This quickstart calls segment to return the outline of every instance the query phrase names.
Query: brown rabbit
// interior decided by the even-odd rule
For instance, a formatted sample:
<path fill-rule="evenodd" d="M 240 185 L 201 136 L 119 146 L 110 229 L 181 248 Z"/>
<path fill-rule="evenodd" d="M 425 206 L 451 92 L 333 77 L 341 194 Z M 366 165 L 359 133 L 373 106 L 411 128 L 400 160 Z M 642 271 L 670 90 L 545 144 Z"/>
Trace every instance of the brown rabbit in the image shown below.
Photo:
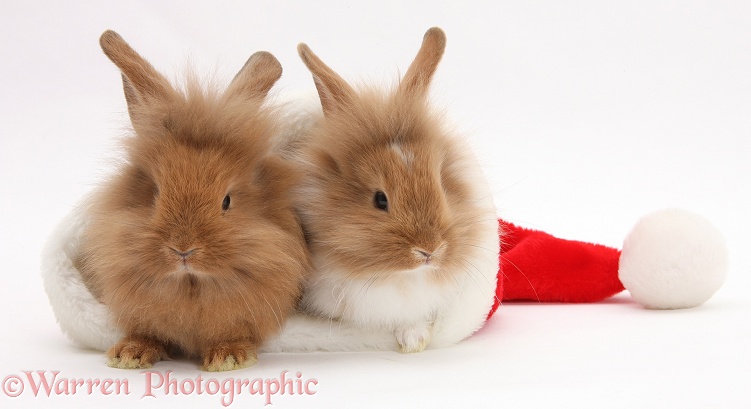
<path fill-rule="evenodd" d="M 491 193 L 479 166 L 466 142 L 442 124 L 441 116 L 431 109 L 427 95 L 430 81 L 444 52 L 446 40 L 442 30 L 433 27 L 425 34 L 421 48 L 396 90 L 387 92 L 375 87 L 356 90 L 325 64 L 303 43 L 297 49 L 311 72 L 320 98 L 323 116 L 313 120 L 302 118 L 299 123 L 310 123 L 289 136 L 289 155 L 304 168 L 305 180 L 296 191 L 296 206 L 309 239 L 315 270 L 307 281 L 301 305 L 307 312 L 351 323 L 361 328 L 393 330 L 398 348 L 404 352 L 422 351 L 433 340 L 438 346 L 455 342 L 475 330 L 489 310 L 492 300 L 470 307 L 456 307 L 459 294 L 483 296 L 478 282 L 495 287 L 499 251 L 498 226 Z"/>
<path fill-rule="evenodd" d="M 300 296 L 301 284 L 310 264 L 304 238 L 288 197 L 289 188 L 295 183 L 294 170 L 270 153 L 270 140 L 278 129 L 276 110 L 263 105 L 267 93 L 281 75 L 281 65 L 266 51 L 253 54 L 224 93 L 203 90 L 195 81 L 189 81 L 184 92 L 176 89 L 116 33 L 108 30 L 100 38 L 101 49 L 120 68 L 134 134 L 124 140 L 125 158 L 116 174 L 97 192 L 91 205 L 93 216 L 85 232 L 77 265 L 92 293 L 108 308 L 125 337 L 108 351 L 110 366 L 121 368 L 145 368 L 166 357 L 174 348 L 189 356 L 200 357 L 206 371 L 231 370 L 256 363 L 259 344 L 278 331 Z"/>

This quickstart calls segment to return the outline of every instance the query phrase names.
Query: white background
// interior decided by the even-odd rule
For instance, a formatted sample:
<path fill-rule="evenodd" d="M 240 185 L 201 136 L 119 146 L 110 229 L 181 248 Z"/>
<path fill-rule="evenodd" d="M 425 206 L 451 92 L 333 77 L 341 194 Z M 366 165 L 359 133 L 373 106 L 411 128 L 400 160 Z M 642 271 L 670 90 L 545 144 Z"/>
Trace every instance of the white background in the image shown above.
<path fill-rule="evenodd" d="M 4 1 L 0 9 L 0 261 L 0 379 L 27 370 L 59 370 L 65 378 L 130 380 L 130 396 L 73 395 L 34 398 L 28 388 L 20 398 L 10 399 L 0 392 L 1 407 L 124 407 L 134 405 L 220 407 L 219 396 L 162 396 L 142 399 L 145 377 L 138 372 L 107 368 L 101 353 L 78 349 L 59 332 L 39 276 L 39 251 L 54 225 L 104 176 L 128 120 L 118 72 L 98 47 L 98 36 L 106 29 L 113 28 L 169 78 L 179 78 L 189 59 L 198 71 L 227 82 L 255 50 L 271 50 L 286 70 L 276 89 L 281 93 L 313 90 L 313 82 L 294 49 L 302 40 L 346 78 L 392 84 L 411 62 L 426 29 L 437 24 L 447 32 L 448 46 L 434 83 L 433 97 L 476 150 L 493 187 L 500 216 L 529 227 L 540 228 L 560 236 L 619 246 L 632 225 L 644 214 L 668 206 L 683 207 L 709 217 L 726 237 L 732 261 L 726 285 L 706 305 L 692 310 L 653 312 L 638 307 L 626 293 L 595 305 L 505 305 L 481 331 L 456 347 L 419 353 L 263 354 L 257 367 L 216 376 L 220 379 L 276 378 L 285 369 L 319 381 L 316 395 L 276 397 L 273 407 L 345 407 L 658 408 L 751 408 L 751 278 L 751 217 L 751 3 L 744 1 L 656 1 L 413 2 L 380 0 L 364 7 L 353 2 L 232 1 L 182 1 L 166 2 Z M 182 380 L 200 375 L 193 362 L 160 362 L 154 369 Z M 238 396 L 231 407 L 262 407 L 262 397 Z"/>

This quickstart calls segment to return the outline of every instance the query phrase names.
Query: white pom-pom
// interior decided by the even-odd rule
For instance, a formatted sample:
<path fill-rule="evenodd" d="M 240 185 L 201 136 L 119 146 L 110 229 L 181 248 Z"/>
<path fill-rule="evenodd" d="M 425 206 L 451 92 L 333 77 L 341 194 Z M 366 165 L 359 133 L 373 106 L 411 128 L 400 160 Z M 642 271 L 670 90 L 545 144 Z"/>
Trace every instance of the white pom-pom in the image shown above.
<path fill-rule="evenodd" d="M 619 279 L 635 300 L 647 308 L 656 309 L 674 309 L 694 307 L 707 301 L 721 286 L 725 279 L 728 267 L 728 253 L 723 236 L 710 222 L 703 217 L 681 209 L 666 209 L 646 216 L 639 221 L 625 239 L 620 259 L 619 272 Z"/>

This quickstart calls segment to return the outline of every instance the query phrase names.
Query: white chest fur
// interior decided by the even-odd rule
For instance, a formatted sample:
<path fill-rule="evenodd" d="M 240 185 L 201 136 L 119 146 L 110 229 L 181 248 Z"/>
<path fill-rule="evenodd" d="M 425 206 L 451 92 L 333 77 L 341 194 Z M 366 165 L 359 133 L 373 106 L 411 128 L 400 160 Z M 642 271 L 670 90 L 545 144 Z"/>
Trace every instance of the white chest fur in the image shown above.
<path fill-rule="evenodd" d="M 418 322 L 428 322 L 433 320 L 436 314 L 449 301 L 453 299 L 458 289 L 455 283 L 439 283 L 430 278 L 431 271 L 427 268 L 391 273 L 387 279 L 374 276 L 355 277 L 349 272 L 319 269 L 305 290 L 302 305 L 308 312 L 353 323 L 360 326 L 394 329 L 398 327 L 412 325 Z M 321 265 L 326 263 L 315 263 Z"/>

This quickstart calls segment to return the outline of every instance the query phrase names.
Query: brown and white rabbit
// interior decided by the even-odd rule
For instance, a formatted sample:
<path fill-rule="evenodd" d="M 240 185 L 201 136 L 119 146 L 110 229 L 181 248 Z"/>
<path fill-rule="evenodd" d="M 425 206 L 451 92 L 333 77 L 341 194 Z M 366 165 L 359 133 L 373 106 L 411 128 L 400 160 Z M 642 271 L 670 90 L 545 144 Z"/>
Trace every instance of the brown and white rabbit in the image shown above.
<path fill-rule="evenodd" d="M 89 290 L 107 308 L 124 337 L 108 351 L 109 365 L 121 368 L 145 368 L 164 358 L 175 348 L 187 356 L 200 357 L 206 371 L 230 370 L 256 363 L 259 345 L 278 332 L 299 298 L 302 280 L 311 267 L 304 237 L 290 200 L 289 189 L 295 182 L 294 172 L 285 162 L 270 154 L 271 140 L 279 127 L 276 111 L 263 105 L 266 95 L 283 71 L 278 61 L 266 51 L 253 54 L 224 93 L 203 89 L 194 81 L 189 81 L 184 92 L 175 88 L 116 33 L 108 30 L 99 38 L 102 50 L 122 72 L 124 89 L 134 133 L 124 140 L 125 157 L 116 174 L 94 195 L 89 206 L 91 219 L 81 239 L 80 254 L 75 261 Z"/>
<path fill-rule="evenodd" d="M 445 34 L 438 28 L 430 28 L 425 35 L 419 52 L 395 90 L 387 92 L 377 87 L 353 88 L 314 54 L 306 44 L 300 44 L 297 51 L 312 74 L 320 99 L 323 115 L 292 133 L 288 154 L 303 168 L 305 178 L 296 192 L 295 205 L 300 214 L 312 254 L 315 271 L 307 280 L 300 307 L 308 313 L 341 321 L 364 329 L 392 331 L 401 352 L 420 352 L 431 342 L 432 334 L 441 334 L 434 344 L 441 346 L 455 342 L 477 329 L 479 316 L 488 312 L 493 299 L 483 294 L 479 287 L 495 286 L 499 251 L 498 224 L 490 190 L 476 160 L 466 142 L 443 125 L 440 114 L 432 110 L 428 99 L 429 83 L 445 50 Z M 455 301 L 459 297 L 472 297 L 473 291 L 488 300 L 472 307 L 470 312 Z"/>

